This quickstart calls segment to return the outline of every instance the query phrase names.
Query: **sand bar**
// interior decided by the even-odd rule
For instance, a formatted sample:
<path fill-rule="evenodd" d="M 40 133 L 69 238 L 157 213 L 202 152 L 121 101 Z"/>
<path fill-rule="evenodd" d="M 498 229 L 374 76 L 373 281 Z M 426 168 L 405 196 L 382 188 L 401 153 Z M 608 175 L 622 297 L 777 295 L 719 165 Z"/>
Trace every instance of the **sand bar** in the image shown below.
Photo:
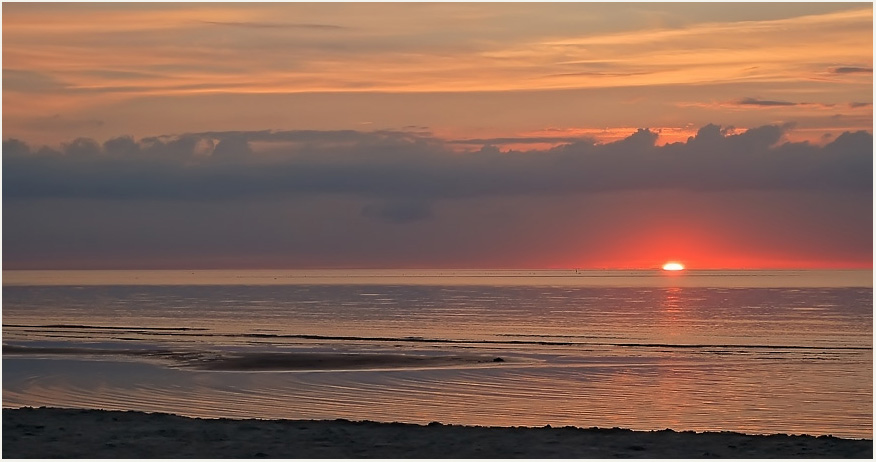
<path fill-rule="evenodd" d="M 435 354 L 431 355 L 378 353 L 277 352 L 230 352 L 189 350 L 179 351 L 163 349 L 108 349 L 81 347 L 31 347 L 12 345 L 3 345 L 3 355 L 34 356 L 117 357 L 161 360 L 169 362 L 172 366 L 215 371 L 286 371 L 331 370 L 364 370 L 453 367 L 502 364 L 507 360 L 498 356 L 466 354 Z"/>
<path fill-rule="evenodd" d="M 362 458 L 611 458 L 615 457 L 682 458 L 720 457 L 731 458 L 873 458 L 873 440 L 857 440 L 828 437 L 776 435 L 760 436 L 726 432 L 716 433 L 677 432 L 670 430 L 644 432 L 616 429 L 474 427 L 436 424 L 420 425 L 393 423 L 353 422 L 345 420 L 322 421 L 199 419 L 163 414 L 131 412 L 40 408 L 3 409 L 3 458 Z"/>

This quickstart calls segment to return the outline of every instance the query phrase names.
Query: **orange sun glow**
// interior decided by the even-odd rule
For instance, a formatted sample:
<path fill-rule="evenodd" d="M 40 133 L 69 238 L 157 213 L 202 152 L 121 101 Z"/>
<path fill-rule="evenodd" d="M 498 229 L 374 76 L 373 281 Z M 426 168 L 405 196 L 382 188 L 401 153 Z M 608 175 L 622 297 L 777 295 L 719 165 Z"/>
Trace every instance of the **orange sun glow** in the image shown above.
<path fill-rule="evenodd" d="M 684 265 L 680 263 L 676 262 L 668 262 L 663 265 L 662 269 L 666 271 L 680 271 L 685 269 Z"/>

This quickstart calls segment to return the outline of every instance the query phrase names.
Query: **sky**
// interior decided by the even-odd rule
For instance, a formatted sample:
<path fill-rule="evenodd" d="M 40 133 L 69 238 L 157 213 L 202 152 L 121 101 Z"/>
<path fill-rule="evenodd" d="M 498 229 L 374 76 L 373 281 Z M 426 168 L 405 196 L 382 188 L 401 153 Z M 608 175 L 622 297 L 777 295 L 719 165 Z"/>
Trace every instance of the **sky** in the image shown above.
<path fill-rule="evenodd" d="M 4 3 L 2 9 L 3 269 L 392 268 L 658 268 L 667 260 L 683 261 L 689 268 L 873 268 L 873 12 L 871 3 L 264 3 Z"/>

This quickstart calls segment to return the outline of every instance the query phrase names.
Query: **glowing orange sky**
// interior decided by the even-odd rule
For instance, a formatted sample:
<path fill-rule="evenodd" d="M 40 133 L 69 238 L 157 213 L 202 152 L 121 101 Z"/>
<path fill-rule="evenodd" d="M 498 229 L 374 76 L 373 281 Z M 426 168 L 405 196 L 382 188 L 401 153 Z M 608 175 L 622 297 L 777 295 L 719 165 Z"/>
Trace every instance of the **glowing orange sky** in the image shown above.
<path fill-rule="evenodd" d="M 663 128 L 667 134 L 694 130 L 710 122 L 745 128 L 771 123 L 795 122 L 794 138 L 816 140 L 824 134 L 872 127 L 872 5 L 864 4 L 757 5 L 748 11 L 736 5 L 604 4 L 334 4 L 75 4 L 46 6 L 8 3 L 3 5 L 4 135 L 56 144 L 80 135 L 104 139 L 122 134 L 149 136 L 192 131 L 260 129 L 395 129 L 414 124 L 455 138 L 514 136 L 554 129 L 591 133 L 603 141 L 612 141 L 629 127 Z"/>

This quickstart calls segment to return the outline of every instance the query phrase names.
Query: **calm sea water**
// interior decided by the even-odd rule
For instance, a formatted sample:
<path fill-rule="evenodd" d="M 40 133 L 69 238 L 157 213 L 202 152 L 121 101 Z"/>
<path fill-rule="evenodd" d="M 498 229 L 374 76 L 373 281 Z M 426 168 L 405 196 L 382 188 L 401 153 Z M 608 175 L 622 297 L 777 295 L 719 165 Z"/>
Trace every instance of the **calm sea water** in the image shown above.
<path fill-rule="evenodd" d="M 690 271 L 680 274 L 646 271 L 249 271 L 3 272 L 3 407 L 56 406 L 169 412 L 190 416 L 365 420 L 505 426 L 563 426 L 788 433 L 873 438 L 872 271 Z"/>

